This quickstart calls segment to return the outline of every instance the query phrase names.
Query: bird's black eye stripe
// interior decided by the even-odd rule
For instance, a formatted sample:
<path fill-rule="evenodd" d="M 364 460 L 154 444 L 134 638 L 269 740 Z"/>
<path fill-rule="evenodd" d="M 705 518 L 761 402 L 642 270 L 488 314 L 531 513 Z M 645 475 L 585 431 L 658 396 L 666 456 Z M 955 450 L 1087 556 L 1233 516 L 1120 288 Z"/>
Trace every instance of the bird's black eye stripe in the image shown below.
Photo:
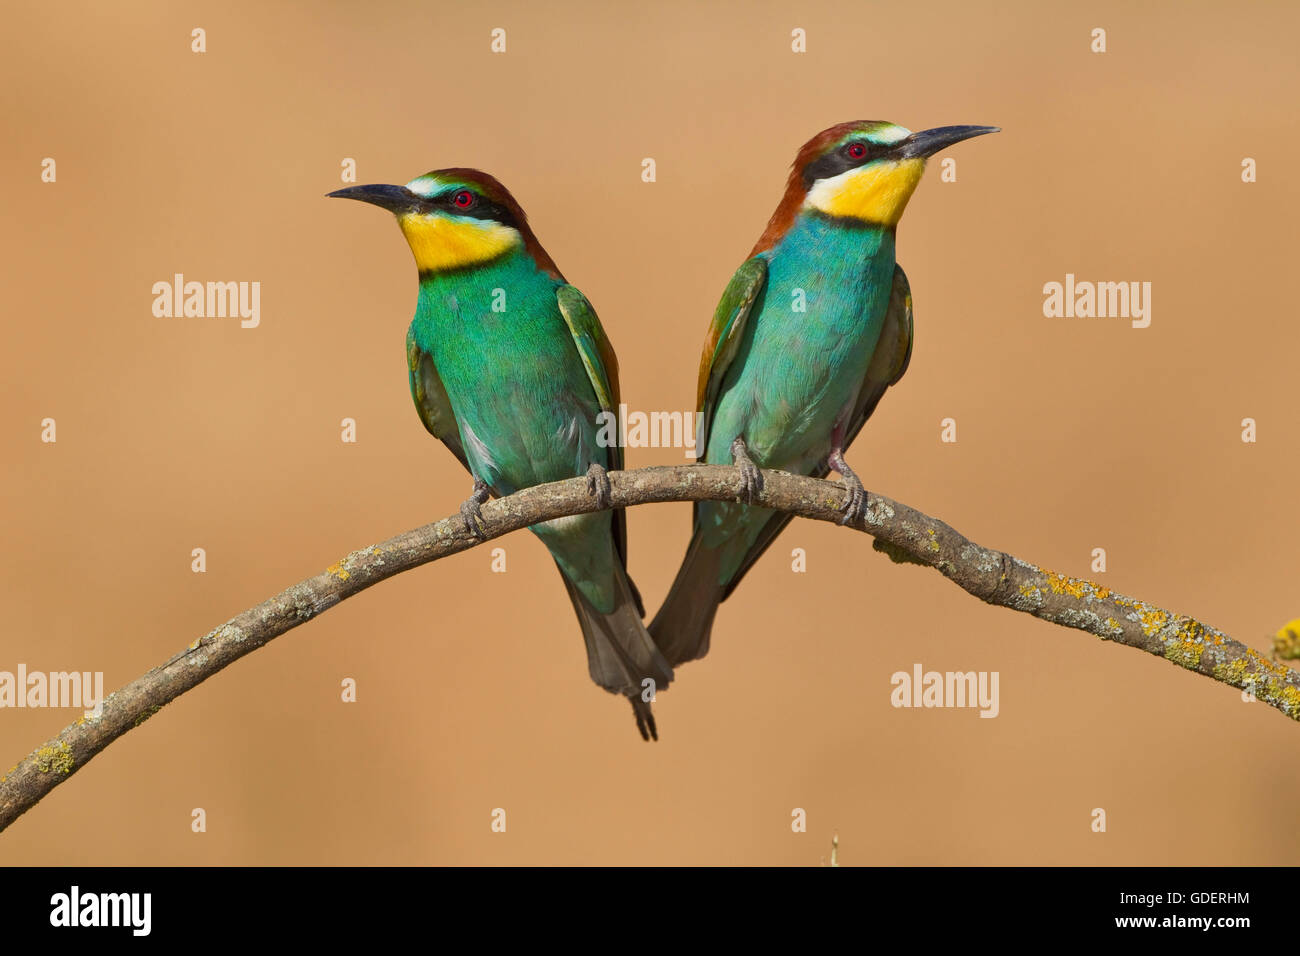
<path fill-rule="evenodd" d="M 466 191 L 461 187 L 438 195 L 425 202 L 432 209 L 449 212 L 459 216 L 467 216 L 479 219 L 496 221 L 509 226 L 517 228 L 517 222 L 509 209 L 478 193 L 474 193 L 474 202 L 468 207 L 462 207 L 456 204 L 455 197 Z"/>
<path fill-rule="evenodd" d="M 863 139 L 855 139 L 839 147 L 810 164 L 804 170 L 803 178 L 805 189 L 810 188 L 817 180 L 831 178 L 849 170 L 863 165 L 881 156 L 888 149 Z M 860 147 L 864 150 L 860 156 L 854 156 L 855 147 Z"/>

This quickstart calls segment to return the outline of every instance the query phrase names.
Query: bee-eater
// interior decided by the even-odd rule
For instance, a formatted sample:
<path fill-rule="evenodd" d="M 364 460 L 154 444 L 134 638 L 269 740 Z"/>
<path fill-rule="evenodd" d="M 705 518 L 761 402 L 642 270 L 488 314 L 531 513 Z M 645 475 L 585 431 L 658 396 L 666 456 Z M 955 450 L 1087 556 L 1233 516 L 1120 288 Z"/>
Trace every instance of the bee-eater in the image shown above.
<path fill-rule="evenodd" d="M 473 491 L 460 510 L 468 533 L 479 534 L 482 520 L 480 506 L 491 494 L 502 496 L 532 485 L 586 475 L 589 489 L 603 505 L 609 501 L 608 469 L 622 469 L 620 445 L 601 440 L 602 412 L 618 412 L 617 359 L 592 306 L 578 289 L 567 283 L 534 234 L 520 205 L 498 180 L 476 169 L 451 168 L 432 171 L 404 185 L 359 185 L 328 194 L 375 204 L 394 213 L 420 271 L 417 309 L 407 335 L 408 382 L 420 418 L 427 430 L 443 442 L 473 476 Z M 562 518 L 532 526 L 554 557 L 582 627 L 591 678 L 603 689 L 629 697 L 643 738 L 658 737 L 650 705 L 642 699 L 644 678 L 661 690 L 672 680 L 672 670 L 645 629 L 640 595 L 626 572 L 626 517 L 620 509 Z"/>
<path fill-rule="evenodd" d="M 895 229 L 920 179 L 927 157 L 961 140 L 998 130 L 980 126 L 954 126 L 915 132 L 886 122 L 858 121 L 839 124 L 816 135 L 799 150 L 782 199 L 761 237 L 724 291 L 706 337 L 699 374 L 697 447 L 704 462 L 739 466 L 745 502 L 761 489 L 761 467 L 822 478 L 833 468 L 847 487 L 842 523 L 862 520 L 867 492 L 843 455 L 887 389 L 905 374 L 912 346 L 912 308 L 907 278 L 895 260 Z M 694 506 L 693 535 L 679 574 L 649 630 L 668 660 L 674 665 L 706 655 L 715 612 L 792 516 L 738 502 L 700 502 Z"/>

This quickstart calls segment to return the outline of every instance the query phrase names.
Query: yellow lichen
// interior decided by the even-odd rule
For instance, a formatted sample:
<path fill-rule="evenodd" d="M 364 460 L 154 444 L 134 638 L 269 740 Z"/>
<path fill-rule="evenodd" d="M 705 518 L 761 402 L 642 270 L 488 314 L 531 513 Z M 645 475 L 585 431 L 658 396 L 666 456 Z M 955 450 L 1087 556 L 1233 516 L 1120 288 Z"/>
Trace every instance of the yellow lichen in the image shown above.
<path fill-rule="evenodd" d="M 1072 578 L 1044 569 L 1044 573 L 1048 585 L 1055 594 L 1068 594 L 1073 597 L 1081 599 L 1085 596 L 1087 582 Z"/>
<path fill-rule="evenodd" d="M 1271 685 L 1269 690 L 1274 690 L 1274 699 L 1278 700 L 1286 707 L 1288 715 L 1300 720 L 1300 689 L 1290 685 L 1284 685 L 1275 690 Z"/>
<path fill-rule="evenodd" d="M 342 568 L 341 563 L 337 563 L 326 569 L 326 573 L 342 581 L 348 580 L 350 576 L 350 572 Z"/>
<path fill-rule="evenodd" d="M 1169 619 L 1169 615 L 1161 609 L 1143 606 L 1138 609 L 1138 616 L 1145 635 L 1151 636 L 1163 628 Z"/>
<path fill-rule="evenodd" d="M 1283 664 L 1265 658 L 1252 648 L 1247 650 L 1247 655 L 1260 671 L 1264 671 L 1279 676 L 1285 676 L 1291 673 L 1290 668 Z"/>
<path fill-rule="evenodd" d="M 1080 600 L 1090 597 L 1100 600 L 1108 598 L 1111 594 L 1110 590 L 1085 580 L 1071 577 L 1048 570 L 1042 569 L 1047 584 L 1054 593 L 1068 595 Z"/>
<path fill-rule="evenodd" d="M 55 772 L 65 774 L 69 774 L 74 764 L 70 747 L 66 742 L 60 741 L 54 746 L 45 746 L 36 750 L 33 756 L 35 768 L 42 773 Z"/>
<path fill-rule="evenodd" d="M 1168 641 L 1165 652 L 1165 657 L 1185 667 L 1196 668 L 1206 647 L 1205 639 L 1206 627 L 1194 618 L 1182 617 L 1175 622 L 1176 632 Z"/>
<path fill-rule="evenodd" d="M 1300 618 L 1297 618 L 1286 625 L 1276 633 L 1273 640 L 1274 652 L 1277 657 L 1285 659 L 1300 659 Z"/>
<path fill-rule="evenodd" d="M 1204 650 L 1204 645 L 1196 642 L 1175 640 L 1169 642 L 1164 655 L 1167 659 L 1179 665 L 1193 670 L 1198 666 Z"/>

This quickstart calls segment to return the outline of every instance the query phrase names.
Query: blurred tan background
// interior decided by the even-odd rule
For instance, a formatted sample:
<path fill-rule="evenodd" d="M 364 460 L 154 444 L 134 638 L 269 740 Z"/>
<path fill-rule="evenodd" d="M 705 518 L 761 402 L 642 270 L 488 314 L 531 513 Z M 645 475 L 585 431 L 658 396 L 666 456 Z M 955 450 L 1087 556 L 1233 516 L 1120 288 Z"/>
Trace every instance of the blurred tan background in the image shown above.
<path fill-rule="evenodd" d="M 500 176 L 524 205 L 544 246 L 597 307 L 621 357 L 623 394 L 634 410 L 692 408 L 699 344 L 719 293 L 773 212 L 798 145 L 835 121 L 879 117 L 916 129 L 956 123 L 1000 124 L 1003 133 L 954 147 L 959 181 L 943 184 L 933 163 L 899 228 L 899 250 L 916 298 L 913 364 L 849 454 L 868 486 L 942 518 L 977 541 L 1203 619 L 1266 652 L 1271 632 L 1300 612 L 1295 546 L 1300 438 L 1294 369 L 1300 342 L 1293 291 L 1298 10 L 1286 4 L 925 4 L 683 4 L 78 4 L 13 8 L 1 40 L 6 206 L 0 261 L 4 282 L 0 669 L 101 670 L 115 689 L 226 619 L 357 548 L 454 511 L 470 480 L 417 420 L 407 388 L 403 340 L 417 294 L 412 257 L 386 213 L 322 198 L 352 156 L 361 182 L 403 182 L 431 168 L 472 164 Z M 508 573 L 494 575 L 484 547 L 383 583 L 231 667 L 117 742 L 0 837 L 0 862 L 53 864 L 716 863 L 817 865 L 838 830 L 843 864 L 1293 864 L 1299 861 L 1300 728 L 1274 710 L 1159 659 L 978 603 L 929 570 L 891 565 L 863 535 L 798 521 L 721 609 L 709 658 L 685 667 L 657 706 L 662 742 L 642 744 L 624 703 L 589 682 L 578 626 L 548 553 L 527 533 L 507 539 Z M 1000 671 L 1002 714 L 891 708 L 889 675 L 919 662 L 927 669 Z M 261 323 L 153 317 L 151 285 L 178 272 L 191 279 L 261 281 Z M 1042 317 L 1043 283 L 1078 279 L 1152 281 L 1153 323 Z M 636 508 L 630 515 L 632 573 L 654 610 L 687 542 L 689 505 Z M 7 766 L 76 717 L 76 710 L 0 710 L 0 765 Z M 679 449 L 631 449 L 629 467 L 683 461 Z M 491 28 L 507 29 L 507 54 L 489 53 Z M 340 442 L 341 418 L 357 419 L 359 443 Z M 1109 571 L 1090 574 L 1092 548 L 1107 548 Z M 1259 161 L 1258 183 L 1240 182 L 1242 157 Z M 1108 53 L 1089 52 L 1092 28 L 1108 30 Z M 40 182 L 41 158 L 57 159 L 57 184 Z M 791 548 L 807 549 L 808 573 L 791 573 Z M 38 440 L 44 417 L 57 419 L 57 445 Z M 358 703 L 339 702 L 344 677 L 358 681 Z M 958 421 L 957 444 L 939 442 L 944 417 Z M 1258 419 L 1258 444 L 1239 440 L 1246 416 Z M 790 52 L 792 28 L 807 30 L 807 54 Z M 208 572 L 191 573 L 193 547 L 207 549 Z M 207 30 L 207 53 L 190 52 L 192 28 Z M 794 807 L 808 812 L 808 833 L 790 832 Z M 658 182 L 640 181 L 642 158 L 657 160 Z M 207 811 L 207 833 L 191 833 L 192 808 Z M 1108 832 L 1090 832 L 1095 807 L 1107 810 Z M 496 807 L 507 810 L 507 833 L 490 832 Z"/>

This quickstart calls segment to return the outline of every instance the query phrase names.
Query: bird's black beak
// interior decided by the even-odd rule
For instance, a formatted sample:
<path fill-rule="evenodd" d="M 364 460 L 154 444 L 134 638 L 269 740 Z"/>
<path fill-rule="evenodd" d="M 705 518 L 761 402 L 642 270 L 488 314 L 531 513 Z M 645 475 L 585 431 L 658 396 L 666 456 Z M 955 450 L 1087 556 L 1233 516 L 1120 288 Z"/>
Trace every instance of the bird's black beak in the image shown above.
<path fill-rule="evenodd" d="M 412 210 L 421 202 L 421 197 L 403 186 L 376 184 L 349 187 L 328 193 L 327 197 L 352 199 L 374 204 L 397 214 Z"/>
<path fill-rule="evenodd" d="M 957 125 L 937 128 L 916 132 L 900 142 L 896 148 L 901 158 L 923 158 L 928 157 L 958 142 L 977 136 L 1001 131 L 996 127 L 965 125 Z"/>

